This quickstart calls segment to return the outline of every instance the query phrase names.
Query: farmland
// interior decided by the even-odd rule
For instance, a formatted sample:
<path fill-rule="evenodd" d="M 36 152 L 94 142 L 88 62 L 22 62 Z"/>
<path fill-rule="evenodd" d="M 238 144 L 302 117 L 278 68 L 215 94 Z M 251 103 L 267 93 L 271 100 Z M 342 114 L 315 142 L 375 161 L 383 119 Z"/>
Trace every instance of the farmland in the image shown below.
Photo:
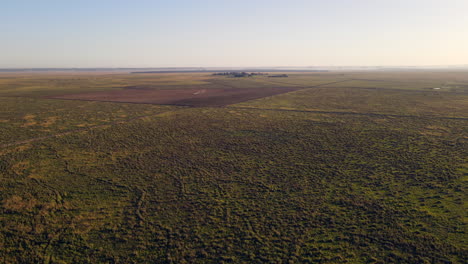
<path fill-rule="evenodd" d="M 289 78 L 270 78 L 263 76 L 236 78 L 199 73 L 147 74 L 83 73 L 3 73 L 0 77 L 0 260 L 5 263 L 464 263 L 468 257 L 466 191 L 468 175 L 468 72 L 329 72 L 325 73 L 288 73 Z"/>
<path fill-rule="evenodd" d="M 131 87 L 121 91 L 97 92 L 48 97 L 52 99 L 62 99 L 79 100 L 96 101 L 119 102 L 137 103 L 158 104 L 172 105 L 191 106 L 224 106 L 249 100 L 257 99 L 277 94 L 290 92 L 296 90 L 293 88 L 242 88 L 208 89 L 183 89 L 159 90 L 137 87 Z"/>

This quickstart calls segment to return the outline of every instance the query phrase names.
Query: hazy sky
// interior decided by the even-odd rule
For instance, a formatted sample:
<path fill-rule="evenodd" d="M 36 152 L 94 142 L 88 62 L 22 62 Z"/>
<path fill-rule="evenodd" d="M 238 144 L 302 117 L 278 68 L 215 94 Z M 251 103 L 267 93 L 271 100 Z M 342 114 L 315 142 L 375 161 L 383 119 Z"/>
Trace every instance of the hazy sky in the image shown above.
<path fill-rule="evenodd" d="M 359 65 L 431 65 L 468 64 L 468 0 L 239 0 L 233 1 L 213 0 L 0 0 L 0 67 L 143 67 L 272 66 Z"/>

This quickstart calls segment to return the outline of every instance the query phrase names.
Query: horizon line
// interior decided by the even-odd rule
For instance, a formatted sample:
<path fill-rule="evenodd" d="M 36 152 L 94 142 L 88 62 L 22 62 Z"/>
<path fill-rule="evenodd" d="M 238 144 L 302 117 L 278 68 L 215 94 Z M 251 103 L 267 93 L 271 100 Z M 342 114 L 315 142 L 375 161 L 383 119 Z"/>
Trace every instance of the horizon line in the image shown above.
<path fill-rule="evenodd" d="M 206 69 L 308 69 L 315 68 L 313 69 L 322 68 L 447 68 L 468 67 L 468 64 L 451 64 L 445 65 L 440 65 L 328 65 L 306 66 L 160 66 L 152 67 L 154 66 L 139 67 L 117 66 L 108 66 L 86 67 L 0 67 L 0 70 L 52 70 L 56 69 L 67 70 L 98 69 L 117 69 L 115 70 L 124 69 L 198 69 L 201 71 L 206 71 Z"/>

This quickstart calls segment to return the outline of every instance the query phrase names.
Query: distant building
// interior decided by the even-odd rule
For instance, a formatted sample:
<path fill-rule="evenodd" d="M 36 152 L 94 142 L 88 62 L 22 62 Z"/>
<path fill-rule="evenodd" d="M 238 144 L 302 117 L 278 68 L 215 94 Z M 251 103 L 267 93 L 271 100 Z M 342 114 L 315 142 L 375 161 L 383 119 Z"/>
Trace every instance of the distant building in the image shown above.
<path fill-rule="evenodd" d="M 222 72 L 220 73 L 214 73 L 213 75 L 231 76 L 232 77 L 251 77 L 257 75 L 269 75 L 266 73 L 258 73 L 252 72 L 254 73 L 242 72 Z"/>

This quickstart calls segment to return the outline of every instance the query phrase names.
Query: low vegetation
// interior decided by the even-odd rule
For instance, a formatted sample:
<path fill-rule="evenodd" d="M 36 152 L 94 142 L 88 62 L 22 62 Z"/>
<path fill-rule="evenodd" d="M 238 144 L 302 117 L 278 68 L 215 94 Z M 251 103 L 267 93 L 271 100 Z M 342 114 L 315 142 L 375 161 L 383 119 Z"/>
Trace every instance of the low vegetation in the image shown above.
<path fill-rule="evenodd" d="M 43 99 L 51 94 L 65 94 L 70 91 L 93 92 L 95 87 L 79 87 L 40 89 L 23 87 L 25 81 L 17 76 L 18 88 L 0 88 L 1 137 L 0 162 L 0 259 L 7 263 L 464 263 L 468 256 L 466 244 L 466 182 L 468 178 L 468 132 L 467 91 L 461 88 L 467 81 L 464 74 L 420 73 L 398 77 L 392 73 L 338 73 L 317 73 L 313 74 L 294 74 L 280 82 L 264 76 L 237 79 L 224 76 L 195 76 L 193 80 L 210 90 L 229 85 L 239 88 L 283 87 L 301 90 L 222 107 L 187 107 Z M 146 85 L 151 89 L 160 89 L 156 80 L 161 79 L 167 85 L 191 87 L 192 80 L 183 74 L 165 76 L 147 74 L 141 77 L 120 75 L 108 81 L 127 86 Z M 424 89 L 451 80 L 458 83 L 458 88 L 436 91 Z M 39 137 L 39 140 L 11 145 L 6 144 Z M 105 85 L 104 76 L 97 75 L 95 81 Z M 10 97 L 16 93 L 27 97 Z"/>

